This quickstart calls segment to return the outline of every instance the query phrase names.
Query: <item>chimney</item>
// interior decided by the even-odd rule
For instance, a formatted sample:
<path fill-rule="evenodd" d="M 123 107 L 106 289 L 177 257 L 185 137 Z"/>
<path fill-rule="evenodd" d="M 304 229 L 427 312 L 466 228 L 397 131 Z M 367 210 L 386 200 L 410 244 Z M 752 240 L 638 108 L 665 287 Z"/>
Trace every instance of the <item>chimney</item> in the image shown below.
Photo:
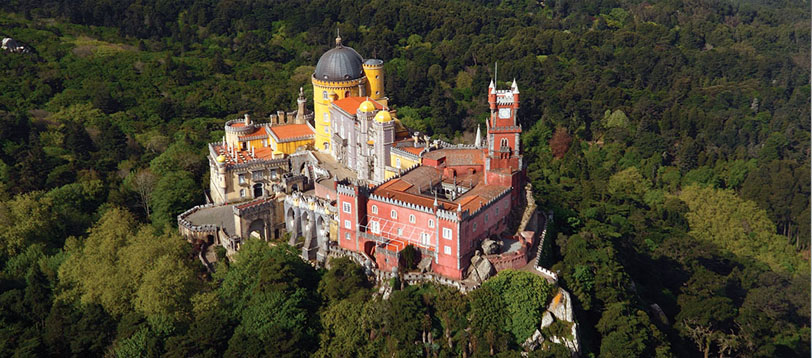
<path fill-rule="evenodd" d="M 276 115 L 274 114 L 270 114 L 269 116 L 269 120 L 271 125 L 278 124 L 276 121 Z"/>
<path fill-rule="evenodd" d="M 244 116 L 244 122 L 246 126 L 250 125 L 251 123 L 249 114 L 246 113 Z"/>
<path fill-rule="evenodd" d="M 279 119 L 280 123 L 282 123 L 287 124 L 287 120 L 284 111 L 278 110 L 277 112 L 277 116 Z"/>
<path fill-rule="evenodd" d="M 304 124 L 305 122 L 305 109 L 306 99 L 304 96 L 302 87 L 300 87 L 299 96 L 297 100 L 298 107 L 297 109 L 297 113 L 295 119 L 295 123 L 300 124 Z"/>

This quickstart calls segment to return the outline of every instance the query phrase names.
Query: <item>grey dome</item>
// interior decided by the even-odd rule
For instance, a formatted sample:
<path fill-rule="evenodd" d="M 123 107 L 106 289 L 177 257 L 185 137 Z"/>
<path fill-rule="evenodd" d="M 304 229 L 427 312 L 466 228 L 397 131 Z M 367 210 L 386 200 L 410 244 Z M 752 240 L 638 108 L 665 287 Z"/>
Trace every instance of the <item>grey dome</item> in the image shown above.
<path fill-rule="evenodd" d="M 319 80 L 339 81 L 344 80 L 352 80 L 360 78 L 364 76 L 362 65 L 363 59 L 354 49 L 342 45 L 338 39 L 338 45 L 334 48 L 329 50 L 322 55 L 318 62 L 314 73 L 314 77 Z"/>

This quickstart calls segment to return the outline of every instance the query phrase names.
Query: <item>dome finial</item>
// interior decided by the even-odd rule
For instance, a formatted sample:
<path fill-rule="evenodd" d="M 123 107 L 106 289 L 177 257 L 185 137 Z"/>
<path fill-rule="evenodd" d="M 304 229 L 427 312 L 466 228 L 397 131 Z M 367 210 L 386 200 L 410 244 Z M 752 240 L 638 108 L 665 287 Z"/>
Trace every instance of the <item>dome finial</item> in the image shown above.
<path fill-rule="evenodd" d="M 335 40 L 336 42 L 336 46 L 338 47 L 342 46 L 342 40 L 340 36 L 340 28 L 339 30 L 338 26 L 336 30 L 337 36 Z"/>

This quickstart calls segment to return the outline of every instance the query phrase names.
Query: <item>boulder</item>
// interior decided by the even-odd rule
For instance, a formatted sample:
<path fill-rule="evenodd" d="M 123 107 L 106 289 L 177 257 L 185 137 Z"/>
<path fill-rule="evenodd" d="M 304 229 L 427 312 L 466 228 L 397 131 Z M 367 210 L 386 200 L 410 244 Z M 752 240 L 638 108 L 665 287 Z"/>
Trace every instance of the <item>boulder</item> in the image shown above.
<path fill-rule="evenodd" d="M 482 250 L 485 255 L 489 255 L 498 254 L 501 250 L 501 242 L 490 239 L 486 239 L 482 242 L 481 246 Z"/>
<path fill-rule="evenodd" d="M 485 258 L 478 249 L 475 254 L 471 259 L 471 263 L 466 272 L 466 279 L 476 284 L 480 284 L 492 276 L 495 272 L 493 265 Z"/>
<path fill-rule="evenodd" d="M 552 315 L 549 311 L 545 311 L 542 317 L 541 325 L 541 329 L 543 329 L 549 327 L 553 322 L 553 317 Z"/>

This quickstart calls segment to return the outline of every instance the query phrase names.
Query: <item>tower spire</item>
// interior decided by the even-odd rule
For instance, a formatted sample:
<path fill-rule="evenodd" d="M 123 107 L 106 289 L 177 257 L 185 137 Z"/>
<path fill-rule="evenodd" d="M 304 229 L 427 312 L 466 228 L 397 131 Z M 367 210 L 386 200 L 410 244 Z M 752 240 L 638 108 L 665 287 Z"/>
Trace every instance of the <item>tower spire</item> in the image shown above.
<path fill-rule="evenodd" d="M 481 147 L 482 141 L 480 127 L 478 124 L 475 141 L 475 145 L 477 148 Z"/>
<path fill-rule="evenodd" d="M 497 86 L 498 84 L 498 61 L 495 61 L 494 79 L 494 83 L 495 82 Z"/>

